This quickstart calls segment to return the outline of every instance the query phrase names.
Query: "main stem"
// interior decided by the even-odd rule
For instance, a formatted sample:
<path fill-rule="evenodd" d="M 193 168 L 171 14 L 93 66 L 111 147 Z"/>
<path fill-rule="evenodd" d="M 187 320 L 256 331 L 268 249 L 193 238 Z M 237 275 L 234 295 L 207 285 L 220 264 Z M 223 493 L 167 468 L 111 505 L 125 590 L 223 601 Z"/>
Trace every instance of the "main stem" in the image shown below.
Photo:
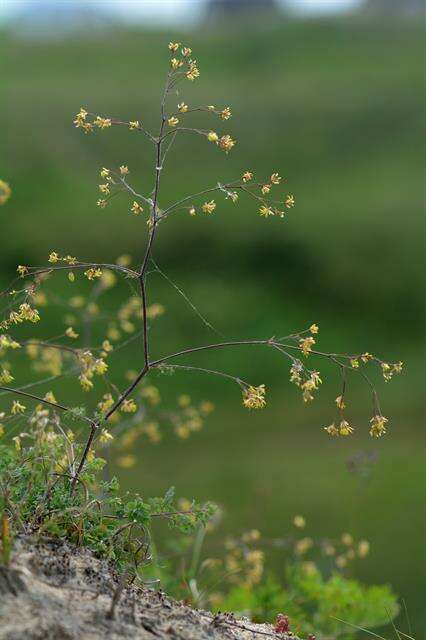
<path fill-rule="evenodd" d="M 165 105 L 170 86 L 170 71 L 167 78 L 161 104 L 161 121 L 157 139 L 154 139 L 156 150 L 155 157 L 156 161 L 155 168 L 155 178 L 154 191 L 152 201 L 150 219 L 150 228 L 147 245 L 138 276 L 140 286 L 142 309 L 144 366 L 138 375 L 132 383 L 121 395 L 114 404 L 105 414 L 102 419 L 93 422 L 91 428 L 79 465 L 71 483 L 71 491 L 74 491 L 76 483 L 83 468 L 95 437 L 96 432 L 102 422 L 107 421 L 111 415 L 117 411 L 122 404 L 146 375 L 150 369 L 149 354 L 149 340 L 148 335 L 147 310 L 146 271 L 151 253 L 153 244 L 155 239 L 158 220 L 158 200 L 162 167 L 162 145 L 164 129 L 166 121 Z"/>

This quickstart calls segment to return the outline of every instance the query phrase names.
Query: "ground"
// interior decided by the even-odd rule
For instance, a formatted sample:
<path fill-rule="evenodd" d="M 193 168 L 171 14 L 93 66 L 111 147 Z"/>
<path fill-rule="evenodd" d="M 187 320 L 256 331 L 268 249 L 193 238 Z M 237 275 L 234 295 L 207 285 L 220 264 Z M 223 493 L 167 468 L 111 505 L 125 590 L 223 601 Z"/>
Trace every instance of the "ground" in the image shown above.
<path fill-rule="evenodd" d="M 119 574 L 109 562 L 97 558 L 90 552 L 61 541 L 46 539 L 38 540 L 22 537 L 16 541 L 9 568 L 0 565 L 0 640 L 87 640 L 129 638 L 133 640 L 264 640 L 268 638 L 282 639 L 288 636 L 275 633 L 270 625 L 256 625 L 246 620 L 237 620 L 232 614 L 214 615 L 208 612 L 193 609 L 185 604 L 168 598 L 163 592 L 134 585 L 121 589 L 122 579 Z"/>

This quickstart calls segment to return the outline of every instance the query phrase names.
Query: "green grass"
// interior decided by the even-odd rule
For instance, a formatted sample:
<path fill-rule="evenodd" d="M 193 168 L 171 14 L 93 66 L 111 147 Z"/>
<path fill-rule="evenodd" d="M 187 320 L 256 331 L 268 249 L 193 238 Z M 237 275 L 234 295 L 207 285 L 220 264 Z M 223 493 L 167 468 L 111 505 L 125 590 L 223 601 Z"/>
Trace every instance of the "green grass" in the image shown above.
<path fill-rule="evenodd" d="M 232 338 L 282 335 L 316 320 L 321 327 L 321 347 L 339 351 L 365 349 L 407 362 L 407 374 L 382 390 L 384 412 L 392 419 L 389 438 L 374 444 L 367 438 L 368 400 L 366 391 L 356 387 L 351 398 L 352 418 L 362 432 L 349 443 L 327 441 L 320 430 L 332 414 L 336 377 L 325 385 L 317 405 L 305 408 L 287 381 L 289 372 L 270 353 L 236 351 L 201 360 L 270 387 L 270 404 L 263 413 L 243 413 L 237 391 L 220 382 L 183 374 L 161 383 L 166 398 L 186 389 L 196 397 L 211 397 L 219 408 L 204 431 L 183 444 L 171 437 L 159 448 L 140 448 L 141 470 L 123 473 L 126 485 L 154 494 L 175 483 L 180 493 L 217 500 L 227 512 L 221 533 L 254 526 L 273 536 L 282 534 L 294 512 L 305 513 L 314 534 L 331 535 L 347 530 L 372 542 L 371 558 L 357 567 L 358 576 L 370 582 L 391 582 L 407 603 L 414 631 L 419 633 L 425 620 L 423 602 L 426 568 L 423 563 L 424 457 L 420 444 L 424 444 L 423 360 L 425 352 L 422 334 L 426 314 L 424 238 L 425 226 L 421 135 L 424 131 L 424 25 L 421 21 L 383 22 L 355 20 L 260 24 L 249 32 L 230 25 L 177 36 L 190 40 L 203 71 L 199 82 L 178 96 L 190 103 L 230 104 L 235 115 L 222 129 L 236 137 L 239 144 L 227 158 L 199 138 L 181 138 L 170 157 L 161 200 L 163 204 L 250 168 L 260 175 L 278 169 L 298 204 L 285 221 L 260 220 L 250 202 L 241 201 L 237 208 L 219 201 L 215 217 L 177 217 L 163 228 L 154 257 L 219 331 Z M 165 46 L 172 34 L 115 31 L 108 39 L 43 42 L 14 41 L 5 33 L 2 42 L 2 99 L 0 109 L 4 153 L 0 159 L 0 177 L 11 182 L 15 196 L 1 211 L 2 248 L 0 261 L 2 283 L 7 281 L 18 263 L 42 264 L 51 248 L 96 260 L 131 252 L 136 261 L 142 253 L 145 230 L 138 219 L 126 213 L 128 201 L 122 200 L 101 212 L 96 208 L 98 167 L 126 163 L 140 189 L 150 189 L 152 151 L 138 136 L 119 129 L 86 137 L 72 127 L 73 115 L 82 104 L 96 112 L 140 119 L 155 127 L 158 100 L 167 60 Z M 153 274 L 151 299 L 165 303 L 168 313 L 153 329 L 154 355 L 213 338 L 173 290 Z M 379 456 L 367 484 L 349 474 L 344 463 L 354 451 L 375 449 Z M 131 352 L 118 358 L 118 368 L 138 366 Z"/>

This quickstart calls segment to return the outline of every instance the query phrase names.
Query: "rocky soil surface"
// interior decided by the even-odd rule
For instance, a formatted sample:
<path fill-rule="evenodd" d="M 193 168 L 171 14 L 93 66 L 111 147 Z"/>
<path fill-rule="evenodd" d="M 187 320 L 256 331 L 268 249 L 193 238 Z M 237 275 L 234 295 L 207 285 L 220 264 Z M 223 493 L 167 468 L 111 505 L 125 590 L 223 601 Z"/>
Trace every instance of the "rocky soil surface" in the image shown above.
<path fill-rule="evenodd" d="M 122 578 L 107 561 L 98 559 L 89 552 L 60 541 L 47 540 L 37 541 L 21 538 L 16 541 L 9 568 L 0 566 L 0 640 L 97 640 L 101 639 L 164 640 L 274 640 L 288 639 L 287 635 L 275 633 L 271 625 L 257 625 L 245 620 L 237 620 L 230 614 L 216 615 L 189 607 L 168 597 L 162 592 L 136 586 L 124 586 Z"/>

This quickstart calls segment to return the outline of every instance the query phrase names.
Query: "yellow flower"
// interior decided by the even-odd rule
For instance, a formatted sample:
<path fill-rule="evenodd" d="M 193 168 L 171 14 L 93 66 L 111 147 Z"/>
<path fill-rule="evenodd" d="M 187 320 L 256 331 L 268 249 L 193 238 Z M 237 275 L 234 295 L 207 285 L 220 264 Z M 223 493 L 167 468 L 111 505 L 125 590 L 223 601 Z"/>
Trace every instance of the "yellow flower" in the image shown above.
<path fill-rule="evenodd" d="M 335 425 L 333 422 L 332 424 L 327 427 L 324 427 L 324 430 L 330 435 L 334 437 L 339 435 L 339 430 Z"/>
<path fill-rule="evenodd" d="M 183 102 L 179 104 L 178 104 L 177 108 L 180 113 L 186 113 L 188 110 L 188 105 Z"/>
<path fill-rule="evenodd" d="M 358 543 L 358 547 L 357 552 L 359 557 L 361 558 L 365 558 L 369 553 L 370 549 L 370 545 L 368 541 L 366 540 L 362 540 Z"/>
<path fill-rule="evenodd" d="M 74 282 L 75 280 L 75 274 L 73 272 L 69 272 L 68 275 L 68 279 L 70 282 Z"/>
<path fill-rule="evenodd" d="M 3 205 L 10 197 L 12 192 L 10 187 L 8 183 L 2 180 L 0 180 L 0 205 Z"/>
<path fill-rule="evenodd" d="M 114 439 L 114 436 L 105 428 L 103 428 L 100 433 L 99 438 L 100 443 L 104 444 L 108 442 L 109 441 Z"/>
<path fill-rule="evenodd" d="M 339 425 L 339 434 L 342 436 L 347 436 L 352 434 L 354 430 L 354 428 L 350 425 L 348 421 L 344 420 L 342 420 Z"/>
<path fill-rule="evenodd" d="M 375 415 L 370 421 L 371 426 L 370 429 L 370 435 L 377 438 L 381 437 L 385 434 L 387 429 L 386 424 L 388 423 L 388 419 L 381 415 Z"/>
<path fill-rule="evenodd" d="M 168 46 L 169 50 L 173 52 L 174 53 L 178 50 L 181 45 L 181 43 L 177 42 L 178 43 L 170 42 Z"/>
<path fill-rule="evenodd" d="M 353 538 L 351 534 L 349 533 L 343 533 L 341 537 L 342 543 L 346 546 L 351 546 L 353 543 Z"/>
<path fill-rule="evenodd" d="M 188 80 L 193 81 L 197 78 L 199 77 L 200 73 L 195 60 L 189 60 L 188 62 L 188 66 L 189 68 L 185 75 Z"/>
<path fill-rule="evenodd" d="M 343 396 L 339 395 L 340 396 L 336 397 L 335 401 L 338 408 L 338 409 L 343 410 L 346 408 L 346 404 L 345 404 Z"/>
<path fill-rule="evenodd" d="M 293 519 L 293 524 L 298 528 L 304 528 L 306 525 L 306 521 L 304 517 L 300 515 L 296 515 Z"/>
<path fill-rule="evenodd" d="M 132 130 L 136 130 L 140 128 L 140 124 L 138 120 L 134 121 L 129 121 L 129 129 Z"/>
<path fill-rule="evenodd" d="M 75 339 L 79 337 L 79 334 L 75 332 L 73 328 L 71 326 L 66 329 L 65 333 L 67 337 Z"/>
<path fill-rule="evenodd" d="M 303 338 L 299 340 L 299 345 L 302 352 L 305 357 L 307 357 L 310 353 L 312 351 L 312 347 L 315 343 L 315 339 L 311 336 L 308 337 L 304 338 Z"/>
<path fill-rule="evenodd" d="M 18 401 L 13 401 L 13 403 L 11 409 L 11 413 L 12 415 L 16 415 L 20 413 L 24 413 L 26 409 L 26 406 L 22 404 Z"/>
<path fill-rule="evenodd" d="M 298 555 L 302 555 L 306 553 L 313 545 L 313 541 L 310 537 L 306 537 L 297 541 L 295 545 L 295 553 Z"/>
<path fill-rule="evenodd" d="M 110 174 L 110 170 L 104 167 L 100 172 L 100 176 L 103 178 L 107 178 Z"/>
<path fill-rule="evenodd" d="M 138 202 L 134 201 L 131 207 L 131 211 L 135 214 L 139 214 L 143 212 L 143 208 Z"/>
<path fill-rule="evenodd" d="M 229 107 L 225 107 L 220 113 L 220 117 L 224 120 L 228 120 L 231 116 L 231 111 Z"/>
<path fill-rule="evenodd" d="M 284 203 L 286 207 L 287 208 L 289 209 L 293 207 L 295 203 L 294 197 L 292 195 L 288 195 L 286 198 Z"/>
<path fill-rule="evenodd" d="M 189 214 L 192 216 L 196 215 L 196 210 L 194 206 L 192 205 L 189 209 Z"/>
<path fill-rule="evenodd" d="M 221 137 L 218 142 L 220 148 L 223 149 L 227 154 L 235 145 L 236 143 L 228 134 Z"/>
<path fill-rule="evenodd" d="M 269 207 L 265 205 L 262 205 L 259 209 L 259 214 L 262 216 L 267 218 L 268 217 L 274 215 L 274 214 L 273 210 Z"/>
<path fill-rule="evenodd" d="M 182 55 L 185 57 L 191 56 L 192 52 L 191 48 L 187 47 L 183 47 L 181 51 Z"/>
<path fill-rule="evenodd" d="M 45 400 L 54 404 L 57 404 L 57 401 L 52 391 L 50 391 L 46 393 L 44 397 Z"/>
<path fill-rule="evenodd" d="M 57 263 L 60 259 L 58 253 L 53 251 L 53 252 L 50 253 L 48 260 L 48 262 L 53 263 Z"/>
<path fill-rule="evenodd" d="M 316 324 L 312 324 L 309 328 L 310 333 L 313 334 L 318 334 L 319 330 L 319 328 Z"/>
<path fill-rule="evenodd" d="M 243 404 L 246 408 L 253 409 L 258 409 L 266 407 L 266 398 L 265 400 L 266 389 L 265 385 L 261 385 L 257 387 L 249 386 L 244 388 L 242 394 L 243 392 Z"/>
<path fill-rule="evenodd" d="M 246 171 L 242 176 L 242 181 L 245 183 L 252 180 L 253 178 L 253 173 L 249 171 Z"/>
<path fill-rule="evenodd" d="M 207 137 L 210 142 L 214 142 L 217 143 L 219 139 L 219 137 L 216 132 L 212 131 L 210 131 L 207 135 Z"/>
<path fill-rule="evenodd" d="M 270 178 L 271 183 L 275 184 L 276 185 L 280 184 L 281 180 L 282 180 L 281 175 L 280 177 L 278 173 L 273 173 Z"/>
<path fill-rule="evenodd" d="M 28 267 L 27 267 L 23 265 L 18 265 L 17 269 L 17 273 L 22 277 L 23 277 L 28 274 Z"/>
<path fill-rule="evenodd" d="M 125 175 L 129 174 L 129 170 L 127 166 L 123 165 L 118 169 L 120 169 L 120 173 L 121 175 Z"/>
<path fill-rule="evenodd" d="M 108 195 L 109 193 L 110 195 L 110 188 L 109 184 L 100 184 L 99 186 L 99 190 L 100 192 Z"/>
<path fill-rule="evenodd" d="M 216 206 L 216 204 L 214 200 L 209 201 L 211 202 L 205 202 L 202 206 L 202 211 L 209 214 L 213 212 L 215 210 Z"/>
<path fill-rule="evenodd" d="M 4 369 L 0 372 L 0 380 L 1 384 L 8 384 L 14 380 L 14 378 L 9 371 L 10 370 Z"/>
<path fill-rule="evenodd" d="M 183 66 L 183 61 L 175 58 L 172 58 L 170 62 L 171 66 L 173 70 L 177 70 L 179 68 Z"/>
<path fill-rule="evenodd" d="M 127 400 L 128 399 L 124 400 L 121 406 L 120 410 L 125 413 L 135 413 L 137 410 L 137 406 L 133 399 Z"/>
<path fill-rule="evenodd" d="M 136 457 L 131 454 L 127 454 L 129 455 L 122 456 L 118 458 L 117 463 L 120 467 L 125 468 L 131 468 L 135 466 L 136 462 Z"/>
<path fill-rule="evenodd" d="M 84 275 L 91 281 L 102 276 L 102 270 L 99 268 L 90 268 L 84 272 Z"/>
<path fill-rule="evenodd" d="M 265 184 L 261 187 L 261 191 L 264 195 L 269 193 L 271 188 L 271 185 L 269 184 Z"/>
<path fill-rule="evenodd" d="M 94 123 L 98 128 L 103 129 L 111 127 L 112 123 L 111 119 L 98 116 L 97 116 L 94 122 Z"/>
<path fill-rule="evenodd" d="M 174 127 L 179 123 L 179 119 L 177 117 L 173 116 L 168 119 L 168 124 L 170 127 Z"/>

